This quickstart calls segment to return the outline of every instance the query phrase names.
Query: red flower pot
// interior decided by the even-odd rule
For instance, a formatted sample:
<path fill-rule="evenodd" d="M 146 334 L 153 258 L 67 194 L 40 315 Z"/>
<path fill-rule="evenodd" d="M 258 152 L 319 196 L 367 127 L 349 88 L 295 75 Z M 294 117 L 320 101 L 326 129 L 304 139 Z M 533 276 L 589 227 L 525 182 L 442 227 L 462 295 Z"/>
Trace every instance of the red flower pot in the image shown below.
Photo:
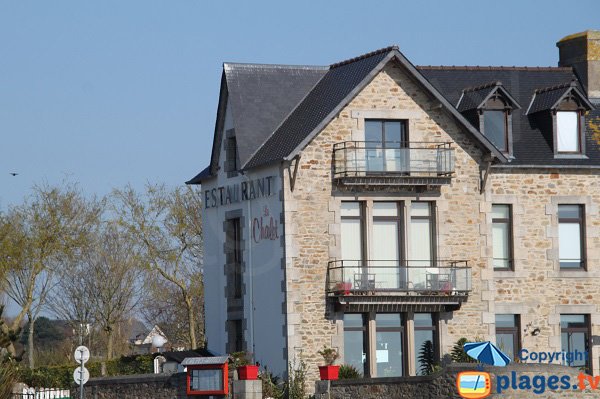
<path fill-rule="evenodd" d="M 257 380 L 258 376 L 258 374 L 259 366 L 255 365 L 246 365 L 244 366 L 240 366 L 237 368 L 238 374 L 238 378 L 241 380 Z"/>
<path fill-rule="evenodd" d="M 345 295 L 349 295 L 350 293 L 351 287 L 351 283 L 349 282 L 345 282 L 341 283 L 337 283 L 336 288 L 336 293 Z"/>
<path fill-rule="evenodd" d="M 337 380 L 339 376 L 339 365 L 331 365 L 327 366 L 319 366 L 319 368 L 320 376 L 321 380 Z"/>

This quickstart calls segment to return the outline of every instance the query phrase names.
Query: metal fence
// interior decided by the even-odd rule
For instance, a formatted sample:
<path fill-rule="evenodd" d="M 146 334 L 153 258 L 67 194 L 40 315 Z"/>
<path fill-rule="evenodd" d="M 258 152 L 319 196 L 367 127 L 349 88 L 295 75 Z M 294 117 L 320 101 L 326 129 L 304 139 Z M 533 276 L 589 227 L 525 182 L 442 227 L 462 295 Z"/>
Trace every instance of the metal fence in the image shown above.
<path fill-rule="evenodd" d="M 329 262 L 328 269 L 327 289 L 330 294 L 347 295 L 366 292 L 381 293 L 399 292 L 416 294 L 431 293 L 466 293 L 471 291 L 471 268 L 467 266 L 467 261 L 457 260 L 416 261 L 378 260 L 338 260 Z"/>
<path fill-rule="evenodd" d="M 444 177 L 451 176 L 455 169 L 454 150 L 449 143 L 413 142 L 386 142 L 349 141 L 334 144 L 334 177 L 380 175 L 400 175 L 418 177 Z"/>
<path fill-rule="evenodd" d="M 71 399 L 71 394 L 69 389 L 55 388 L 24 388 L 21 392 L 17 393 L 13 393 L 11 399 Z"/>

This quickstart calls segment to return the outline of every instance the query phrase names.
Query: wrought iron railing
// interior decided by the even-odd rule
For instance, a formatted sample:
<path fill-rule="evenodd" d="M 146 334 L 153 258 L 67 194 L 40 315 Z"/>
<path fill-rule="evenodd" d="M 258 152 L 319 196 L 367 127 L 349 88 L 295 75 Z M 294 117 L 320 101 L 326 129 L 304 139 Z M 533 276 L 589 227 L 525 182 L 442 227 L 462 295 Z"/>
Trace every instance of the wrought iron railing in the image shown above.
<path fill-rule="evenodd" d="M 387 142 L 365 141 L 347 141 L 334 144 L 333 151 L 334 173 L 335 178 L 354 176 L 391 175 L 418 177 L 451 177 L 455 169 L 455 155 L 450 143 L 420 142 Z"/>
<path fill-rule="evenodd" d="M 408 261 L 384 260 L 337 260 L 328 262 L 327 288 L 328 294 L 341 295 L 361 294 L 368 293 L 381 294 L 397 292 L 404 293 L 424 294 L 428 293 L 465 294 L 472 290 L 471 271 L 467 261 L 449 260 L 426 261 L 412 260 Z"/>

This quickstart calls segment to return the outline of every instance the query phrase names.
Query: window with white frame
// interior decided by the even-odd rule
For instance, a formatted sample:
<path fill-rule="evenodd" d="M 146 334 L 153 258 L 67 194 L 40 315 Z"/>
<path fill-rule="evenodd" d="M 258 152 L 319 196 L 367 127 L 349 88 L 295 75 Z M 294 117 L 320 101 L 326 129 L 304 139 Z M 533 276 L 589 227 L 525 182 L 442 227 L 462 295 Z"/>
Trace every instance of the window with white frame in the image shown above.
<path fill-rule="evenodd" d="M 580 132 L 580 128 L 579 113 L 575 111 L 558 111 L 556 115 L 557 133 L 557 152 L 562 153 L 581 153 Z"/>
<path fill-rule="evenodd" d="M 513 265 L 512 244 L 512 210 L 510 205 L 506 204 L 494 204 L 492 207 L 492 222 L 493 264 L 494 270 L 512 270 Z"/>
<path fill-rule="evenodd" d="M 585 213 L 584 206 L 579 204 L 563 204 L 558 206 L 559 237 L 558 244 L 559 260 L 561 269 L 585 269 L 585 234 L 584 215 Z"/>

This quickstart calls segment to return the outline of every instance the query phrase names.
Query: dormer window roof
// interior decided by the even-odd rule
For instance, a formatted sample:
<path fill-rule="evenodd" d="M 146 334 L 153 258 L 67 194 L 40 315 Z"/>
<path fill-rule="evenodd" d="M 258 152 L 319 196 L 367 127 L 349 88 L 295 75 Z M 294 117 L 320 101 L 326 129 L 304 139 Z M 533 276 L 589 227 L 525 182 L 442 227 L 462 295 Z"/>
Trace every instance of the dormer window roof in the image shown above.
<path fill-rule="evenodd" d="M 552 124 L 552 137 L 554 157 L 559 158 L 585 157 L 586 152 L 585 145 L 585 112 L 595 108 L 578 88 L 575 82 L 563 84 L 536 90 L 527 111 L 526 115 L 539 115 L 539 118 L 551 118 Z"/>
<path fill-rule="evenodd" d="M 490 100 L 496 99 L 504 102 L 505 108 L 510 109 L 520 109 L 521 107 L 514 97 L 503 87 L 502 83 L 498 81 L 494 81 L 480 86 L 464 89 L 456 107 L 459 112 L 464 112 L 476 109 L 477 110 L 485 109 Z"/>
<path fill-rule="evenodd" d="M 578 106 L 576 107 L 582 111 L 594 109 L 594 106 L 578 88 L 575 82 L 572 82 L 564 84 L 535 90 L 534 95 L 526 113 L 528 115 L 543 111 L 556 111 L 562 103 L 573 101 Z"/>
<path fill-rule="evenodd" d="M 519 104 L 503 86 L 498 80 L 493 82 L 472 88 L 464 89 L 457 105 L 458 110 L 469 117 L 475 123 L 479 122 L 479 129 L 490 142 L 499 150 L 503 153 L 510 156 L 512 153 L 512 110 L 521 108 Z"/>

